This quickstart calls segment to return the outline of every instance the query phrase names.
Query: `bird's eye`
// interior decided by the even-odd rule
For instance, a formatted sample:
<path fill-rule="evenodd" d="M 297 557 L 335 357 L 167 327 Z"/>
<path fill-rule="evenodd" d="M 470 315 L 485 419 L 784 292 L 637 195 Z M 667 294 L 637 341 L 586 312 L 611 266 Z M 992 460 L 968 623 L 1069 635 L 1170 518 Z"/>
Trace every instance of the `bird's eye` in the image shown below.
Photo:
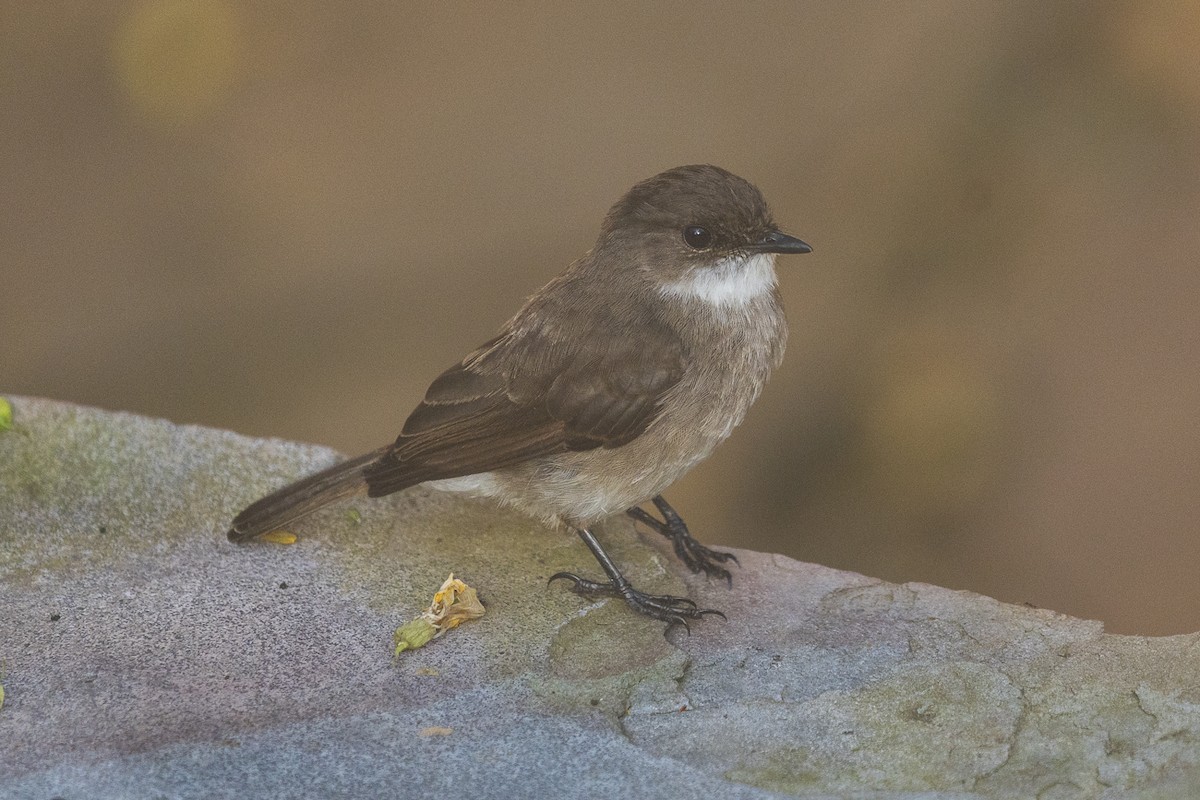
<path fill-rule="evenodd" d="M 700 250 L 709 246 L 712 242 L 712 235 L 706 228 L 698 226 L 688 226 L 683 229 L 683 238 L 688 247 L 693 249 Z"/>

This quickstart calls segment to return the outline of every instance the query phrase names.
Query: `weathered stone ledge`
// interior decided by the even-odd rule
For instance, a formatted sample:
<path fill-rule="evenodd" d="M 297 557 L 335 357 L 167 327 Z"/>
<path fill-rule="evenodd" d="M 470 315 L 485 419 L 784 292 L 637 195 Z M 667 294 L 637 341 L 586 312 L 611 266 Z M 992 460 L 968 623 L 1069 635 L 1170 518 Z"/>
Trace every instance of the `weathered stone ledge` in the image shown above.
<path fill-rule="evenodd" d="M 17 428 L 0 434 L 0 755 L 0 796 L 8 798 L 394 797 L 719 798 L 810 797 L 901 798 L 1200 798 L 1200 654 L 1197 635 L 1151 638 L 1106 635 L 1097 623 L 926 585 L 896 585 L 766 554 L 741 551 L 733 589 L 686 575 L 659 539 L 638 536 L 624 519 L 600 531 L 636 583 L 693 597 L 729 615 L 695 624 L 691 637 L 672 636 L 616 603 L 590 604 L 545 581 L 555 570 L 595 570 L 578 542 L 490 505 L 414 490 L 383 500 L 328 510 L 296 528 L 297 544 L 232 546 L 223 535 L 232 513 L 265 490 L 338 459 L 330 450 L 26 398 L 12 398 Z M 489 613 L 423 649 L 392 660 L 391 631 L 427 606 L 431 593 L 451 571 L 478 588 Z"/>

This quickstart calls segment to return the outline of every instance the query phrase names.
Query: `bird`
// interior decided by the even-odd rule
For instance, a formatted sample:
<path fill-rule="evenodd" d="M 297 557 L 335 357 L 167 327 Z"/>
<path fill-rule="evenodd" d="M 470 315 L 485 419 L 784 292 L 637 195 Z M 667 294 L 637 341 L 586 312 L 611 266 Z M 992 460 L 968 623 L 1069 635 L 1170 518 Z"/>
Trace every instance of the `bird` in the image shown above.
<path fill-rule="evenodd" d="M 596 581 L 571 572 L 557 572 L 549 581 L 565 580 L 579 596 L 621 598 L 633 611 L 668 624 L 666 630 L 721 611 L 700 607 L 690 598 L 646 593 L 632 586 L 592 532 L 598 522 L 623 513 L 669 539 L 678 558 L 693 572 L 732 583 L 733 554 L 708 548 L 696 539 L 662 492 L 703 459 L 739 425 L 783 355 L 788 332 L 774 267 L 777 255 L 810 253 L 810 245 L 778 229 L 762 193 L 752 183 L 718 166 L 698 164 L 675 167 L 635 184 L 605 214 L 595 245 L 537 292 L 491 338 L 433 380 L 394 442 L 278 489 L 246 507 L 233 519 L 227 538 L 239 543 L 281 528 L 326 505 L 353 496 L 381 497 L 418 485 L 496 500 L 556 529 L 574 531 L 596 558 L 606 577 Z M 649 502 L 662 519 L 641 507 Z"/>

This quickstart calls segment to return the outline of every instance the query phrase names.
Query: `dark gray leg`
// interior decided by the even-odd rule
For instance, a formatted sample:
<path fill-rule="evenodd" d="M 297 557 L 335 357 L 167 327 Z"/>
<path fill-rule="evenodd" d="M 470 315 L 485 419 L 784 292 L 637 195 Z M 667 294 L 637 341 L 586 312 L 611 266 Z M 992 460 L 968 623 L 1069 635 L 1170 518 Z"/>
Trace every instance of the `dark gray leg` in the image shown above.
<path fill-rule="evenodd" d="M 694 573 L 703 572 L 709 577 L 724 579 L 732 587 L 732 574 L 719 564 L 730 561 L 737 563 L 737 559 L 733 554 L 709 549 L 691 536 L 685 522 L 660 494 L 653 498 L 653 503 L 662 515 L 665 521 L 660 521 L 640 507 L 629 508 L 626 513 L 635 520 L 644 524 L 670 540 L 679 559 Z"/>
<path fill-rule="evenodd" d="M 584 597 L 620 597 L 637 612 L 668 623 L 668 630 L 676 625 L 681 625 L 688 630 L 687 619 L 697 619 L 707 614 L 712 614 L 725 617 L 720 611 L 698 608 L 695 602 L 686 598 L 661 595 L 650 595 L 634 589 L 589 530 L 576 527 L 576 532 L 588 547 L 609 578 L 608 582 L 595 582 L 569 572 L 560 572 L 550 577 L 549 582 L 562 578 L 573 582 L 572 591 Z"/>

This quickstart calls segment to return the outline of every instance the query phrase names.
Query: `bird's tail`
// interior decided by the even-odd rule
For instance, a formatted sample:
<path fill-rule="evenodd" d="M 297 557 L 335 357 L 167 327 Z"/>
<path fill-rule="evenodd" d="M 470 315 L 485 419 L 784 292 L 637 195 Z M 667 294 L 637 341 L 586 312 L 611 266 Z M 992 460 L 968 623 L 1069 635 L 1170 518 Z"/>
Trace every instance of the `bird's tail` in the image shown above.
<path fill-rule="evenodd" d="M 367 489 L 364 469 L 379 458 L 388 448 L 378 450 L 335 465 L 323 471 L 283 487 L 251 504 L 236 516 L 227 535 L 230 541 L 239 542 L 279 529 L 335 501 L 358 494 L 365 494 Z"/>

